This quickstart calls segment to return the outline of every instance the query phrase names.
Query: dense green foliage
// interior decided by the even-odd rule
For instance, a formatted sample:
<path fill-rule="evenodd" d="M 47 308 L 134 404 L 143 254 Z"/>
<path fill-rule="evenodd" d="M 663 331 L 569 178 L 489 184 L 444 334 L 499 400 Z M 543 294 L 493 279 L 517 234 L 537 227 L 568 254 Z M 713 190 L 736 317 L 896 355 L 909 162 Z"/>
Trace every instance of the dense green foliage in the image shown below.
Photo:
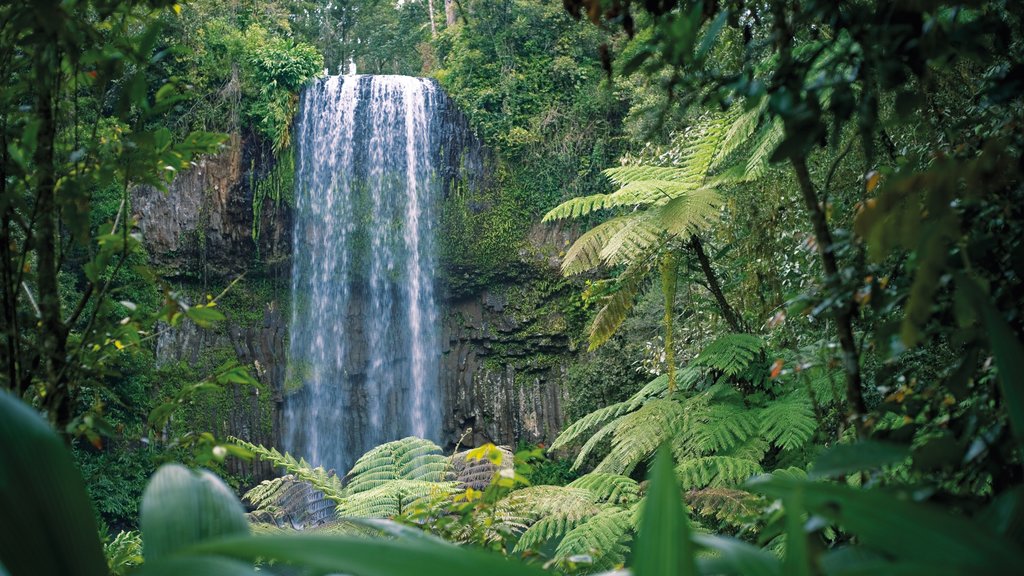
<path fill-rule="evenodd" d="M 433 1 L 199 0 L 192 2 L 9 2 L 0 7 L 0 212 L 0 507 L 18 520 L 0 522 L 0 573 L 89 574 L 110 573 L 248 574 L 273 572 L 284 564 L 318 573 L 593 573 L 626 567 L 635 574 L 1007 573 L 1024 561 L 1023 473 L 1024 189 L 1021 13 L 1012 2 L 662 1 Z M 224 335 L 265 323 L 286 283 L 263 267 L 254 278 L 228 279 L 186 272 L 175 286 L 152 271 L 132 220 L 131 189 L 142 184 L 163 188 L 201 156 L 219 152 L 224 141 L 250 139 L 263 157 L 247 159 L 254 244 L 267 209 L 287 211 L 295 166 L 289 135 L 301 88 L 322 72 L 347 69 L 350 60 L 361 71 L 434 76 L 456 102 L 488 150 L 483 184 L 456 183 L 440 208 L 442 281 L 453 299 L 501 284 L 515 300 L 507 314 L 533 313 L 513 338 L 554 326 L 592 349 L 564 368 L 567 424 L 549 448 L 474 447 L 452 453 L 425 439 L 407 438 L 372 448 L 348 471 L 330 471 L 259 442 L 274 431 L 275 400 L 255 361 L 243 367 Z M 197 357 L 156 364 L 155 339 L 187 321 L 208 338 Z M 253 478 L 218 479 L 235 459 L 256 456 L 285 474 L 251 487 Z M 554 361 L 501 340 L 489 362 L 516 360 L 546 370 Z M 258 418 L 235 427 L 228 415 L 243 401 Z M 243 484 L 254 512 L 247 518 L 234 490 Z M 550 277 L 552 257 L 571 279 Z M 172 459 L 214 470 L 193 473 Z M 242 428 L 252 437 L 217 440 Z"/>

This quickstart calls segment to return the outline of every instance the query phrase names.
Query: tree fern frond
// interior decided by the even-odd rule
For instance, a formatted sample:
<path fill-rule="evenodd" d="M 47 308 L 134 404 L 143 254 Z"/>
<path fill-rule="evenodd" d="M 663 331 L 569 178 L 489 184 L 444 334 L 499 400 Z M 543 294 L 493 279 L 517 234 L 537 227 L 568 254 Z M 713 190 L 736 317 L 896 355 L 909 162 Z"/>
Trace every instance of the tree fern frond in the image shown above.
<path fill-rule="evenodd" d="M 686 493 L 686 502 L 702 516 L 710 517 L 737 527 L 747 525 L 756 520 L 760 514 L 763 506 L 763 499 L 749 492 L 737 489 L 720 487 L 710 487 L 697 490 L 691 490 Z"/>
<path fill-rule="evenodd" d="M 781 398 L 772 401 L 761 411 L 762 433 L 766 439 L 783 450 L 793 450 L 802 447 L 813 435 L 817 427 L 817 422 L 809 399 L 806 394 L 801 391 L 795 391 Z"/>
<path fill-rule="evenodd" d="M 733 457 L 760 462 L 768 451 L 770 447 L 770 443 L 759 435 L 755 435 L 723 452 L 720 455 Z"/>
<path fill-rule="evenodd" d="M 589 473 L 571 482 L 567 487 L 582 488 L 594 493 L 598 502 L 605 502 L 618 505 L 632 504 L 640 499 L 640 487 L 636 481 L 626 476 L 604 473 Z"/>
<path fill-rule="evenodd" d="M 449 496 L 459 491 L 459 483 L 452 481 L 439 482 L 433 481 L 400 479 L 389 481 L 370 488 L 347 495 L 336 508 L 340 517 L 367 518 L 391 518 L 419 503 L 434 497 Z"/>
<path fill-rule="evenodd" d="M 618 427 L 621 423 L 621 419 L 616 419 L 607 423 L 596 432 L 590 436 L 580 449 L 578 454 L 572 465 L 572 470 L 580 470 L 587 461 L 589 457 L 599 446 L 613 435 Z"/>
<path fill-rule="evenodd" d="M 674 198 L 656 209 L 657 227 L 668 234 L 685 240 L 696 233 L 709 229 L 719 216 L 719 209 L 722 203 L 721 196 L 712 188 L 701 188 Z"/>
<path fill-rule="evenodd" d="M 345 488 L 346 496 L 378 487 L 383 483 L 398 479 L 434 482 L 448 480 L 449 463 L 439 447 L 431 441 L 414 437 L 408 437 L 402 439 L 382 444 L 368 451 L 358 459 L 346 477 L 348 482 Z"/>
<path fill-rule="evenodd" d="M 560 539 L 567 533 L 582 523 L 587 521 L 587 518 L 577 517 L 570 518 L 559 514 L 542 518 L 533 524 L 521 535 L 514 548 L 514 553 L 521 554 L 529 550 L 539 548 L 548 541 Z"/>
<path fill-rule="evenodd" d="M 581 437 L 589 432 L 594 428 L 622 415 L 631 410 L 631 401 L 626 401 L 609 405 L 594 411 L 582 417 L 563 430 L 551 445 L 548 451 L 554 451 L 565 448 L 576 442 Z"/>
<path fill-rule="evenodd" d="M 234 437 L 228 437 L 229 441 L 248 450 L 260 459 L 270 462 L 276 467 L 283 468 L 286 473 L 295 475 L 298 479 L 307 482 L 316 490 L 320 491 L 329 499 L 337 501 L 342 498 L 344 491 L 340 478 L 333 471 L 329 472 L 321 467 L 312 467 L 303 459 L 296 460 L 292 455 L 280 452 L 276 449 L 253 444 Z"/>
<path fill-rule="evenodd" d="M 709 168 L 711 170 L 717 170 L 737 150 L 750 142 L 751 137 L 761 123 L 762 115 L 767 105 L 767 101 L 765 100 L 749 110 L 743 111 L 741 106 L 735 106 L 724 116 L 728 126 L 721 138 L 716 155 Z"/>
<path fill-rule="evenodd" d="M 646 262 L 637 262 L 630 265 L 622 274 L 619 279 L 617 291 L 607 298 L 606 302 L 595 317 L 591 324 L 589 334 L 589 350 L 593 351 L 608 340 L 623 322 L 634 305 L 636 297 L 640 290 L 642 281 L 649 268 Z"/>
<path fill-rule="evenodd" d="M 725 451 L 743 443 L 759 431 L 760 423 L 759 413 L 749 409 L 741 403 L 716 403 L 710 407 L 706 433 L 706 446 L 710 451 L 717 452 Z"/>
<path fill-rule="evenodd" d="M 845 389 L 842 381 L 843 377 L 841 370 L 831 370 L 822 366 L 817 366 L 803 371 L 797 374 L 797 387 L 804 387 L 808 386 L 813 393 L 816 401 L 819 405 L 828 406 L 845 401 Z"/>
<path fill-rule="evenodd" d="M 662 203 L 693 189 L 695 185 L 686 182 L 662 179 L 635 180 L 625 184 L 618 190 L 609 194 L 597 194 L 573 198 L 560 204 L 545 214 L 542 221 L 546 222 L 565 219 L 576 219 L 598 211 L 624 207 L 632 207 Z"/>
<path fill-rule="evenodd" d="M 662 443 L 674 436 L 683 417 L 684 407 L 678 402 L 667 399 L 651 399 L 639 409 L 620 418 L 613 436 L 612 449 L 596 467 L 594 472 L 628 475 L 641 462 L 649 458 Z"/>
<path fill-rule="evenodd" d="M 494 518 L 503 525 L 506 530 L 513 533 L 523 533 L 529 526 L 543 518 L 559 516 L 573 522 L 579 522 L 600 512 L 601 508 L 596 502 L 596 497 L 591 491 L 583 489 L 557 486 L 539 485 L 515 490 L 494 505 Z"/>
<path fill-rule="evenodd" d="M 748 334 L 726 334 L 707 344 L 692 363 L 697 365 L 708 367 L 718 370 L 728 376 L 735 376 L 745 371 L 755 360 L 759 358 L 764 347 L 764 341 L 756 336 Z"/>
<path fill-rule="evenodd" d="M 619 217 L 607 221 L 596 226 L 579 237 L 568 250 L 561 264 L 562 275 L 568 276 L 588 271 L 603 263 L 600 254 L 609 239 L 629 223 L 628 217 Z"/>
<path fill-rule="evenodd" d="M 766 173 L 770 166 L 769 159 L 785 136 L 782 120 L 776 119 L 762 127 L 756 137 L 756 143 L 747 159 L 745 170 L 742 180 L 748 182 L 761 178 Z"/>
<path fill-rule="evenodd" d="M 665 240 L 664 231 L 657 222 L 658 212 L 651 211 L 633 215 L 626 222 L 618 231 L 609 238 L 599 255 L 603 261 L 612 266 L 619 264 L 632 262 L 642 259 L 661 246 Z"/>
<path fill-rule="evenodd" d="M 725 456 L 707 456 L 685 460 L 677 466 L 676 472 L 684 489 L 698 489 L 708 487 L 733 487 L 740 484 L 752 476 L 762 473 L 763 469 L 758 462 L 744 459 Z"/>
<path fill-rule="evenodd" d="M 631 510 L 613 507 L 609 507 L 567 532 L 555 551 L 555 560 L 560 563 L 571 562 L 578 565 L 584 557 L 589 557 L 591 571 L 607 571 L 622 565 L 628 552 L 635 524 Z"/>
<path fill-rule="evenodd" d="M 647 165 L 631 165 L 605 169 L 602 172 L 610 181 L 619 186 L 624 186 L 634 182 L 647 181 L 661 181 L 680 182 L 686 180 L 690 173 L 686 168 L 653 166 Z"/>

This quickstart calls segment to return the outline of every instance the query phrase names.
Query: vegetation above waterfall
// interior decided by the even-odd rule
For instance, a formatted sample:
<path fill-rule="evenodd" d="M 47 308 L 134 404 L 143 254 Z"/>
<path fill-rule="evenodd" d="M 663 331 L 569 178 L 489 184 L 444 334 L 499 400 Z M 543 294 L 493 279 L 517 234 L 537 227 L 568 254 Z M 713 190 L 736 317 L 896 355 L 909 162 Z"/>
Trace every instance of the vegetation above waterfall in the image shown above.
<path fill-rule="evenodd" d="M 693 574 L 1009 573 L 1024 560 L 1024 392 L 1024 186 L 1024 52 L 1020 9 L 1012 2 L 797 1 L 285 0 L 19 0 L 0 5 L 0 212 L 0 574 L 355 574 Z M 314 230 L 290 241 L 298 183 L 312 181 L 295 155 L 301 90 L 322 75 L 348 72 L 432 77 L 452 103 L 450 122 L 474 134 L 449 134 L 435 225 L 444 334 L 436 359 L 449 360 L 459 387 L 437 391 L 447 429 L 433 438 L 389 438 L 342 471 L 281 446 L 283 406 L 305 390 L 317 359 L 286 355 L 290 312 L 308 310 L 311 294 L 290 292 L 292 253 Z M 408 228 L 401 211 L 373 220 L 368 192 L 347 204 L 361 234 Z M 338 429 L 369 425 L 350 411 Z M 338 364 L 337 379 L 368 380 Z"/>

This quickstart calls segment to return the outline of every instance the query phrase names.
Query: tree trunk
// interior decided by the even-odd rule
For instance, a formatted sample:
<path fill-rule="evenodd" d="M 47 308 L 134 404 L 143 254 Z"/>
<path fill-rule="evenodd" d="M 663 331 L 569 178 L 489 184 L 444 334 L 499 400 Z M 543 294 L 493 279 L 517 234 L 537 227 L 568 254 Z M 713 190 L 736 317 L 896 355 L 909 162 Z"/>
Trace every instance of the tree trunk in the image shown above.
<path fill-rule="evenodd" d="M 703 248 L 702 243 L 697 235 L 691 236 L 691 246 L 696 254 L 702 270 L 704 273 L 708 287 L 715 299 L 720 309 L 722 315 L 729 325 L 732 331 L 739 333 L 745 333 L 747 330 L 739 315 L 735 311 L 728 303 L 716 274 L 712 267 L 708 257 Z"/>
<path fill-rule="evenodd" d="M 455 0 L 445 0 L 445 6 L 446 26 L 449 27 L 453 26 L 456 22 L 457 16 L 456 4 Z"/>
<path fill-rule="evenodd" d="M 436 37 L 437 33 L 435 21 L 435 16 L 434 5 L 433 0 L 428 0 L 429 20 L 431 29 L 432 37 Z"/>
<path fill-rule="evenodd" d="M 846 393 L 851 419 L 859 437 L 864 437 L 864 427 L 863 416 L 867 411 L 861 388 L 861 376 L 859 362 L 859 355 L 853 333 L 852 324 L 855 311 L 855 302 L 848 297 L 845 301 L 832 308 L 836 323 L 846 381 Z M 824 211 L 820 204 L 804 158 L 792 158 L 791 160 L 814 230 L 816 241 L 826 277 L 826 283 L 836 292 L 841 290 L 841 280 L 837 261 L 834 252 L 835 248 Z"/>

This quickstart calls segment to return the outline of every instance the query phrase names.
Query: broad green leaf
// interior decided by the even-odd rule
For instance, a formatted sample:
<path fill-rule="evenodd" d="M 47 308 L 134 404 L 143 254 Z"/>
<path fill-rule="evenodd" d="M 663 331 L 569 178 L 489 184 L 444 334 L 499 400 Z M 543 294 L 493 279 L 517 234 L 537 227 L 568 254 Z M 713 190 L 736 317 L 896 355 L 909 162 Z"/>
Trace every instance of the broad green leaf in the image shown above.
<path fill-rule="evenodd" d="M 94 516 L 82 478 L 65 446 L 44 420 L 29 407 L 5 391 L 0 391 L 0 512 L 0 562 L 10 576 L 89 576 L 107 573 Z"/>
<path fill-rule="evenodd" d="M 675 476 L 672 458 L 668 447 L 663 445 L 657 453 L 650 479 L 650 488 L 644 503 L 636 543 L 633 548 L 634 570 L 636 576 L 674 576 L 686 574 L 696 574 L 695 554 L 690 532 L 689 520 L 683 507 L 680 488 Z"/>
<path fill-rule="evenodd" d="M 194 306 L 186 309 L 186 315 L 198 325 L 201 327 L 210 327 L 215 323 L 224 320 L 225 316 L 220 312 L 213 308 L 205 306 Z"/>
<path fill-rule="evenodd" d="M 804 509 L 802 503 L 802 495 L 798 490 L 783 498 L 785 512 L 786 548 L 784 563 L 785 573 L 792 576 L 810 576 L 810 561 L 807 537 L 803 527 Z"/>
<path fill-rule="evenodd" d="M 769 552 L 733 538 L 707 534 L 694 534 L 693 539 L 697 544 L 719 553 L 715 556 L 710 558 L 702 558 L 698 560 L 698 565 L 702 574 L 736 574 L 746 576 L 779 576 L 783 573 L 780 561 Z"/>
<path fill-rule="evenodd" d="M 184 555 L 180 556 L 171 556 L 155 561 L 148 561 L 130 574 L 133 576 L 259 576 L 268 572 L 257 572 L 251 563 L 211 556 L 197 556 Z"/>
<path fill-rule="evenodd" d="M 827 478 L 864 470 L 873 469 L 902 462 L 910 455 L 909 449 L 904 446 L 873 441 L 864 441 L 854 444 L 838 444 L 823 452 L 815 461 L 808 475 L 812 478 Z"/>
<path fill-rule="evenodd" d="M 297 565 L 317 571 L 345 573 L 354 576 L 392 576 L 410 574 L 418 576 L 452 576 L 462 574 L 484 574 L 488 576 L 541 576 L 550 574 L 537 567 L 525 565 L 481 550 L 438 544 L 422 539 L 376 540 L 346 536 L 308 535 L 273 535 L 269 536 L 233 537 L 207 542 L 193 548 L 189 553 L 218 555 L 250 560 L 259 558 Z"/>
<path fill-rule="evenodd" d="M 1018 443 L 1024 443 L 1024 366 L 1024 347 L 1013 330 L 974 280 L 962 275 L 958 280 L 958 289 L 966 290 L 968 298 L 973 301 L 980 312 L 996 362 L 1001 393 L 1014 436 Z"/>
<path fill-rule="evenodd" d="M 907 562 L 924 566 L 955 569 L 967 573 L 1009 573 L 1024 564 L 1024 553 L 1014 544 L 968 518 L 955 516 L 932 506 L 913 502 L 883 491 L 858 489 L 840 485 L 778 477 L 758 479 L 749 483 L 751 490 L 771 497 L 785 499 L 798 495 L 808 511 L 834 521 L 856 537 L 863 546 L 891 557 L 895 563 Z"/>
<path fill-rule="evenodd" d="M 157 470 L 144 491 L 140 511 L 140 528 L 142 533 L 145 558 L 147 562 L 167 556 L 187 547 L 214 537 L 249 533 L 249 526 L 242 506 L 236 495 L 216 476 L 207 471 L 194 472 L 178 464 L 167 464 Z"/>

